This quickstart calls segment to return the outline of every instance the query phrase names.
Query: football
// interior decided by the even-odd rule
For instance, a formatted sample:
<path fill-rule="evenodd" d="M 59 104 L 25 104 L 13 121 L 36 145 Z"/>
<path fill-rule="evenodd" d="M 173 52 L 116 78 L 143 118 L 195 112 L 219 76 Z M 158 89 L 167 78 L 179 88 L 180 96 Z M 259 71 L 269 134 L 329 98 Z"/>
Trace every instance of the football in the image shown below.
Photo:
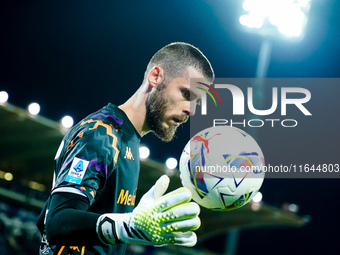
<path fill-rule="evenodd" d="M 239 208 L 249 202 L 256 194 L 259 190 L 263 182 L 265 173 L 264 168 L 265 163 L 263 154 L 261 149 L 255 140 L 248 134 L 242 130 L 234 127 L 226 126 L 217 126 L 205 129 L 193 136 L 186 145 L 181 155 L 179 168 L 182 185 L 191 191 L 193 200 L 203 207 L 213 210 L 224 211 L 229 211 Z"/>

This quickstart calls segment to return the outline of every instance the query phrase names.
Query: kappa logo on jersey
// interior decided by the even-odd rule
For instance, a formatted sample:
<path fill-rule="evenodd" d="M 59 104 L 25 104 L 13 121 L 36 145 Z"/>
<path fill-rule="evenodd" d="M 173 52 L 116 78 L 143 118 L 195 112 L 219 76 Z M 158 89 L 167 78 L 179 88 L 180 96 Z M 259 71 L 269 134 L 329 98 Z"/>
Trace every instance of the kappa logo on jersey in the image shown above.
<path fill-rule="evenodd" d="M 118 204 L 130 205 L 134 206 L 135 204 L 136 194 L 135 194 L 137 189 L 134 190 L 133 194 L 129 194 L 129 190 L 127 190 L 121 189 L 121 191 L 118 198 L 117 203 Z"/>
<path fill-rule="evenodd" d="M 72 164 L 67 176 L 66 181 L 73 183 L 80 184 L 84 176 L 89 163 L 90 162 L 76 157 L 73 160 Z"/>
<path fill-rule="evenodd" d="M 126 147 L 126 152 L 124 158 L 126 158 L 130 160 L 134 160 L 133 153 L 132 155 L 131 148 L 127 146 Z"/>

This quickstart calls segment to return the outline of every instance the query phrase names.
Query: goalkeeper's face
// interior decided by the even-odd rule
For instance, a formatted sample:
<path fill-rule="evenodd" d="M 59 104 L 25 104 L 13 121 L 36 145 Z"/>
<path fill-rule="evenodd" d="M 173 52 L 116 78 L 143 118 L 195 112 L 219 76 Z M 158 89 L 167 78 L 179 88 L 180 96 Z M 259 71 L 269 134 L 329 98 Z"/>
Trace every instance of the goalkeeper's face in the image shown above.
<path fill-rule="evenodd" d="M 186 122 L 190 116 L 194 115 L 196 103 L 200 100 L 200 95 L 190 87 L 190 78 L 203 78 L 203 76 L 194 69 L 189 67 L 184 76 L 182 77 L 172 79 L 170 82 L 166 82 L 165 80 L 155 88 L 153 90 L 149 95 L 146 102 L 146 120 L 150 130 L 156 134 L 156 136 L 165 141 L 170 141 L 172 140 L 179 125 Z"/>

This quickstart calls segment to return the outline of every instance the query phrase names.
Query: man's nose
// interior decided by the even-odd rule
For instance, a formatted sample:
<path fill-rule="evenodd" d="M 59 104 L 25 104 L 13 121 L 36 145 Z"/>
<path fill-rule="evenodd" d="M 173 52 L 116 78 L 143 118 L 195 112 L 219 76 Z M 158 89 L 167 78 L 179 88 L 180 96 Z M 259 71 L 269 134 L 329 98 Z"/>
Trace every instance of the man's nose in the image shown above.
<path fill-rule="evenodd" d="M 183 111 L 187 116 L 191 116 L 195 115 L 196 109 L 196 105 L 193 103 L 188 103 L 188 104 L 183 110 Z"/>

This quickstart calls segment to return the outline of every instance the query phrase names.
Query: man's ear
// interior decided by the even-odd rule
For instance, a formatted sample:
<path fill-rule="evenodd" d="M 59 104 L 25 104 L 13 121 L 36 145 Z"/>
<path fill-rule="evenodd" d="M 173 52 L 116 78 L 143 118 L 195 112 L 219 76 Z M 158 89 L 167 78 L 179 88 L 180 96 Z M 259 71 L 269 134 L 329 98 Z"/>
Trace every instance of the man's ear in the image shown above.
<path fill-rule="evenodd" d="M 148 80 L 149 86 L 154 87 L 156 87 L 163 82 L 164 78 L 164 70 L 159 66 L 154 66 L 150 72 L 149 71 Z"/>

